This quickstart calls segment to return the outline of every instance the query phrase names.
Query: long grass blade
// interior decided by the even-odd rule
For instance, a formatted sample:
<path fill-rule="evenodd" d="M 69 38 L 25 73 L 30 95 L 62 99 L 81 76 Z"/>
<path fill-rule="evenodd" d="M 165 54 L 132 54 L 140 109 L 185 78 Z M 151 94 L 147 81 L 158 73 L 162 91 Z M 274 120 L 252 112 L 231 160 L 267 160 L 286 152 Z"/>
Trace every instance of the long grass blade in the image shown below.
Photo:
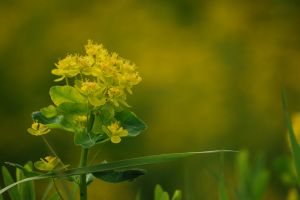
<path fill-rule="evenodd" d="M 166 162 L 173 161 L 178 159 L 192 156 L 202 154 L 218 153 L 231 152 L 238 152 L 233 150 L 214 150 L 210 151 L 195 152 L 177 153 L 166 154 L 147 156 L 123 160 L 107 163 L 103 163 L 96 165 L 62 171 L 57 172 L 53 172 L 37 176 L 24 179 L 20 181 L 14 183 L 0 190 L 0 194 L 1 194 L 19 184 L 25 182 L 45 179 L 54 178 L 64 178 L 72 176 L 76 176 L 84 174 L 99 172 L 109 171 L 114 170 L 123 169 L 140 166 Z"/>
<path fill-rule="evenodd" d="M 2 169 L 3 178 L 5 185 L 9 187 L 9 186 L 14 184 L 15 181 L 14 180 L 9 172 L 6 167 L 3 166 Z M 9 195 L 12 200 L 20 200 L 21 198 L 20 194 L 18 190 L 18 188 L 13 188 L 13 189 L 9 191 Z M 2 194 L 1 192 L 0 194 Z"/>
<path fill-rule="evenodd" d="M 290 138 L 291 147 L 293 158 L 295 165 L 297 176 L 297 180 L 299 188 L 300 186 L 300 148 L 298 143 L 297 142 L 293 128 L 292 123 L 289 112 L 288 111 L 287 104 L 287 100 L 286 95 L 284 89 L 282 89 L 282 105 L 285 118 L 285 122 L 288 130 L 289 140 Z"/>

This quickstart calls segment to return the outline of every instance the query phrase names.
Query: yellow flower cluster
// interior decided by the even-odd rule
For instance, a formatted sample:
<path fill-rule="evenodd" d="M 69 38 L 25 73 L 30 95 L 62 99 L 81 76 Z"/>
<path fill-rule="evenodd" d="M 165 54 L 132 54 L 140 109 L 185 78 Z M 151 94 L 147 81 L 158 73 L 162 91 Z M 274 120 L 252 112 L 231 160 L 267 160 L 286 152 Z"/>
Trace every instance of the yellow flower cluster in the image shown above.
<path fill-rule="evenodd" d="M 65 58 L 59 61 L 56 65 L 56 69 L 51 70 L 53 74 L 61 77 L 55 80 L 60 81 L 66 79 L 67 83 L 69 78 L 74 78 L 75 87 L 83 94 L 88 97 L 91 104 L 95 106 L 101 106 L 106 102 L 110 102 L 117 106 L 120 104 L 127 106 L 126 99 L 127 93 L 131 94 L 133 86 L 138 84 L 141 80 L 140 74 L 136 71 L 136 66 L 129 61 L 119 56 L 115 53 L 109 53 L 104 47 L 89 40 L 85 48 L 86 55 L 69 55 Z"/>
<path fill-rule="evenodd" d="M 120 125 L 118 122 L 115 122 L 113 123 L 107 127 L 109 131 L 109 135 L 112 143 L 120 143 L 121 141 L 121 137 L 125 137 L 128 136 L 128 131 L 124 129 Z"/>

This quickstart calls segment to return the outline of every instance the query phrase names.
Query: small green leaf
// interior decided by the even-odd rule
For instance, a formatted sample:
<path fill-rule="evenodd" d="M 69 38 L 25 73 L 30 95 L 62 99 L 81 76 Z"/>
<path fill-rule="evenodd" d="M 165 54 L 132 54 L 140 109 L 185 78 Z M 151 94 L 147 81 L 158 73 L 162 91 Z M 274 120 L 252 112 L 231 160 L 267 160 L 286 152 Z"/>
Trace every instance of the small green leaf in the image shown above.
<path fill-rule="evenodd" d="M 106 182 L 115 183 L 117 183 L 127 181 L 132 181 L 140 176 L 145 175 L 146 173 L 146 171 L 142 169 L 127 169 L 125 170 L 118 170 L 99 172 L 93 173 L 94 176 Z"/>
<path fill-rule="evenodd" d="M 111 123 L 112 119 L 113 119 L 115 114 L 114 107 L 110 104 L 106 104 L 100 108 L 100 114 L 99 116 L 102 122 L 106 125 L 110 123 Z"/>
<path fill-rule="evenodd" d="M 38 112 L 33 112 L 32 115 L 33 120 L 46 125 L 50 128 L 56 129 L 60 129 L 72 132 L 74 132 L 74 129 L 75 131 L 77 127 L 72 123 L 72 120 L 69 120 L 62 115 L 58 115 L 54 117 L 50 118 L 45 117 L 41 112 L 37 111 Z"/>
<path fill-rule="evenodd" d="M 85 131 L 83 132 L 75 132 L 74 139 L 74 143 L 77 145 L 79 145 L 86 149 L 90 148 L 96 144 L 95 137 L 95 135 L 93 134 L 86 133 Z"/>
<path fill-rule="evenodd" d="M 65 102 L 76 103 L 87 103 L 87 99 L 77 90 L 74 87 L 70 86 L 55 86 L 51 87 L 49 92 L 52 100 L 55 105 L 60 105 L 60 104 Z"/>
<path fill-rule="evenodd" d="M 161 196 L 162 196 L 164 191 L 163 191 L 162 187 L 158 184 L 155 186 L 154 195 L 154 199 L 156 200 L 160 200 Z"/>
<path fill-rule="evenodd" d="M 51 118 L 56 116 L 57 114 L 57 110 L 55 106 L 51 105 L 50 105 L 47 107 L 43 108 L 40 110 L 42 114 L 43 115 L 48 118 Z"/>
<path fill-rule="evenodd" d="M 182 192 L 180 190 L 176 190 L 173 195 L 172 200 L 182 200 Z"/>
<path fill-rule="evenodd" d="M 169 200 L 170 198 L 169 199 L 169 194 L 167 192 L 163 191 L 162 187 L 160 185 L 156 185 L 155 190 L 155 195 L 154 193 L 155 199 L 156 200 Z"/>
<path fill-rule="evenodd" d="M 35 200 L 35 192 L 34 185 L 33 181 L 29 181 L 19 185 L 18 190 L 22 200 Z M 24 175 L 23 170 L 22 170 L 19 168 L 16 169 L 17 181 L 18 181 L 22 180 L 26 178 Z M 30 162 L 28 162 L 24 167 L 26 170 L 31 171 L 32 171 L 32 163 Z"/>
<path fill-rule="evenodd" d="M 2 172 L 5 185 L 8 186 L 14 183 L 15 183 L 15 182 L 11 175 L 5 166 L 2 167 Z M 12 200 L 20 200 L 21 198 L 20 194 L 19 193 L 18 188 L 14 187 L 16 188 L 13 188 L 8 191 L 9 195 Z"/>
<path fill-rule="evenodd" d="M 120 121 L 121 126 L 128 131 L 128 136 L 132 136 L 133 137 L 138 135 L 142 132 L 146 130 L 147 127 L 145 123 L 140 119 L 132 112 L 128 110 L 124 110 L 120 112 L 118 112 L 116 113 L 115 118 L 119 121 Z"/>
<path fill-rule="evenodd" d="M 83 103 L 79 103 L 63 102 L 65 103 L 62 103 L 58 106 L 58 110 L 59 112 L 64 114 L 65 115 L 84 115 L 88 113 L 88 105 Z"/>

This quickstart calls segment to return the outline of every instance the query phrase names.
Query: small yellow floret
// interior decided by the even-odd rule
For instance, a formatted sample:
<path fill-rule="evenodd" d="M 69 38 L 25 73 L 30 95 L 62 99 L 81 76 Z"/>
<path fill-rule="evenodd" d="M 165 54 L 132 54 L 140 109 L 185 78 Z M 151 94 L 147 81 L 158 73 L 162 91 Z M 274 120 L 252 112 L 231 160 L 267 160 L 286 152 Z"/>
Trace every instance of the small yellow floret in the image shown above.
<path fill-rule="evenodd" d="M 40 161 L 36 161 L 34 164 L 35 168 L 42 171 L 51 171 L 58 165 L 59 161 L 60 160 L 56 157 L 50 156 L 46 156 L 45 158 L 41 158 Z"/>
<path fill-rule="evenodd" d="M 110 132 L 110 134 L 109 135 L 112 143 L 120 143 L 121 141 L 121 137 L 125 137 L 128 136 L 128 131 L 124 129 L 120 126 L 119 122 L 115 122 L 113 123 L 107 127 Z"/>
<path fill-rule="evenodd" d="M 95 82 L 84 82 L 81 87 L 80 90 L 82 93 L 88 96 L 96 93 L 97 92 L 101 89 L 99 85 Z"/>
<path fill-rule="evenodd" d="M 46 125 L 36 122 L 34 122 L 31 127 L 32 128 L 28 128 L 27 131 L 31 134 L 37 136 L 43 135 L 49 133 L 51 131 Z"/>

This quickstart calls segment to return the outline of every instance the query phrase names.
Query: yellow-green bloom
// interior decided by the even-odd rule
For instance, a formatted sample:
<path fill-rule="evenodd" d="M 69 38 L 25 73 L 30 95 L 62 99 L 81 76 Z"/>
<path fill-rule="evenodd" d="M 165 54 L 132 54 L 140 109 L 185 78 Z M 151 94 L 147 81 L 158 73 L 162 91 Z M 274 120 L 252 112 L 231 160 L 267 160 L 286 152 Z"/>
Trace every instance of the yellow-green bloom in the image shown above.
<path fill-rule="evenodd" d="M 46 125 L 36 122 L 34 122 L 31 127 L 32 128 L 28 128 L 27 131 L 31 134 L 37 136 L 43 135 L 49 133 L 51 131 Z"/>
<path fill-rule="evenodd" d="M 94 106 L 99 106 L 103 105 L 107 102 L 111 102 L 117 107 L 121 105 L 129 106 L 126 102 L 127 94 L 132 94 L 132 87 L 140 82 L 141 78 L 139 74 L 136 70 L 135 64 L 121 57 L 116 53 L 110 53 L 100 44 L 94 43 L 90 39 L 85 47 L 86 55 L 70 55 L 59 61 L 56 65 L 57 68 L 52 70 L 53 74 L 60 76 L 56 81 L 60 81 L 66 78 L 73 78 L 70 82 L 67 80 L 67 84 L 71 83 L 75 83 L 76 87 L 88 98 L 90 104 Z"/>
<path fill-rule="evenodd" d="M 46 156 L 45 158 L 41 158 L 40 161 L 36 161 L 34 164 L 35 168 L 42 171 L 51 171 L 58 165 L 59 161 L 60 160 L 56 157 L 50 156 Z"/>
<path fill-rule="evenodd" d="M 60 81 L 64 79 L 65 78 L 69 78 L 74 77 L 78 74 L 80 73 L 80 68 L 77 61 L 78 57 L 77 56 L 69 55 L 67 57 L 59 61 L 56 65 L 57 69 L 54 69 L 50 72 L 55 75 L 61 76 L 61 78 L 54 80 L 56 81 Z"/>
<path fill-rule="evenodd" d="M 100 91 L 101 89 L 99 85 L 95 82 L 91 82 L 87 81 L 88 82 L 83 82 L 81 87 L 80 90 L 83 94 L 87 96 L 92 95 Z"/>
<path fill-rule="evenodd" d="M 87 55 L 95 57 L 103 58 L 104 57 L 109 54 L 108 53 L 107 50 L 102 46 L 104 45 L 99 45 L 90 40 L 88 40 L 88 43 L 89 44 L 85 45 L 85 50 Z"/>
<path fill-rule="evenodd" d="M 111 140 L 112 143 L 120 143 L 121 141 L 121 137 L 125 137 L 128 136 L 128 131 L 124 129 L 120 126 L 119 122 L 115 122 L 113 123 L 106 128 L 109 130 L 109 136 Z"/>
<path fill-rule="evenodd" d="M 94 82 L 91 82 L 87 81 L 82 83 L 80 89 L 81 93 L 88 97 L 89 103 L 94 106 L 100 106 L 105 104 L 106 103 L 106 99 L 104 98 L 103 91 L 103 87 L 101 87 L 98 83 Z"/>

